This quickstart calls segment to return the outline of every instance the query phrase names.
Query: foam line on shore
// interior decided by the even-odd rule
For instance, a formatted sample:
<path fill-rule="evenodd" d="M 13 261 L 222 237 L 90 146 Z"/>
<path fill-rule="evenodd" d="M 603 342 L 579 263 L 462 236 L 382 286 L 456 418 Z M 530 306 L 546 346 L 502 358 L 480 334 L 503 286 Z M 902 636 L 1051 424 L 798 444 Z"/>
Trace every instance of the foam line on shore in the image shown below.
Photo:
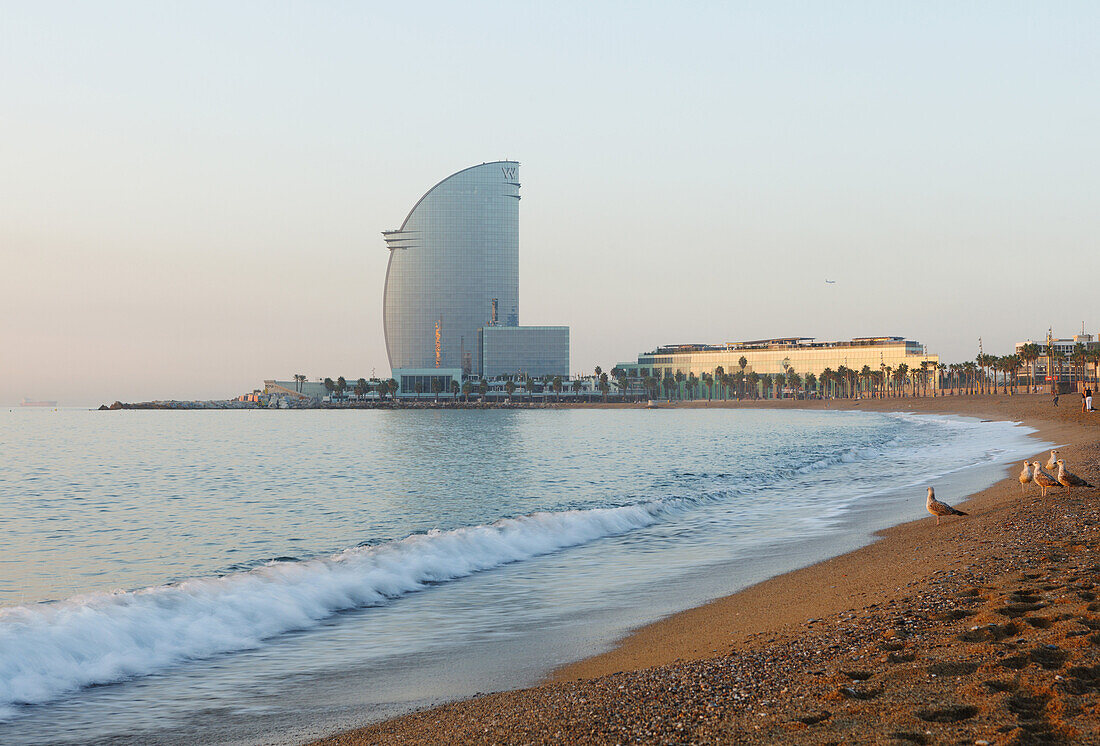
<path fill-rule="evenodd" d="M 434 583 L 439 583 L 650 526 L 670 516 L 708 502 L 723 501 L 742 490 L 768 489 L 773 479 L 877 457 L 901 444 L 892 436 L 875 443 L 834 450 L 741 484 L 742 474 L 710 491 L 619 506 L 535 513 L 476 526 L 420 534 L 373 546 L 351 548 L 328 557 L 309 560 L 273 561 L 250 570 L 138 590 L 84 595 L 62 601 L 0 609 L 0 721 L 17 714 L 17 706 L 49 702 L 81 688 L 152 674 L 184 661 L 258 647 L 264 640 L 290 631 L 307 629 L 343 610 L 380 605 Z M 829 520 L 862 495 L 857 493 L 817 509 L 815 520 Z"/>
<path fill-rule="evenodd" d="M 422 534 L 374 547 L 349 549 L 327 558 L 297 562 L 273 562 L 250 571 L 139 590 L 79 596 L 60 602 L 0 609 L 0 720 L 14 714 L 13 705 L 42 703 L 89 685 L 113 682 L 152 673 L 182 661 L 257 647 L 265 638 L 311 626 L 339 611 L 380 604 L 431 585 L 651 525 L 666 511 L 686 502 L 680 497 L 620 507 L 538 513 L 479 526 Z"/>

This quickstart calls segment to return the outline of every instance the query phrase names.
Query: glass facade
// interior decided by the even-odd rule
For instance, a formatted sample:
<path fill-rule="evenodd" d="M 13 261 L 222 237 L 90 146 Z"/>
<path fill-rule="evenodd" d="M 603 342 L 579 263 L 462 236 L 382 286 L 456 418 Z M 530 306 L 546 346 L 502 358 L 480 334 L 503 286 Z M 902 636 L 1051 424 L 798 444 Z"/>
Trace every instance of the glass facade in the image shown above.
<path fill-rule="evenodd" d="M 713 373 L 719 365 L 728 373 L 740 372 L 739 360 L 743 357 L 747 360 L 744 372 L 772 375 L 785 372 L 788 367 L 803 375 L 811 373 L 818 377 L 826 367 L 835 371 L 841 366 L 859 371 L 865 366 L 876 372 L 886 368 L 895 369 L 902 363 L 918 371 L 924 361 L 931 370 L 939 361 L 938 355 L 925 353 L 923 344 L 895 337 L 880 337 L 834 342 L 817 342 L 804 338 L 728 344 L 721 346 L 687 345 L 660 348 L 655 352 L 639 355 L 637 363 L 620 363 L 620 367 L 630 370 L 635 375 L 643 369 L 658 377 L 679 372 L 691 374 Z"/>
<path fill-rule="evenodd" d="M 479 330 L 478 350 L 482 375 L 488 378 L 503 376 L 526 375 L 533 378 L 551 376 L 569 377 L 569 328 L 565 326 L 527 326 L 523 327 L 489 326 Z"/>
<path fill-rule="evenodd" d="M 519 322 L 519 196 L 518 162 L 500 161 L 475 166 L 455 173 L 430 189 L 414 206 L 399 229 L 383 233 L 390 253 L 383 302 L 384 332 L 391 369 L 451 368 L 478 375 L 480 363 L 478 329 L 492 323 L 515 327 Z"/>

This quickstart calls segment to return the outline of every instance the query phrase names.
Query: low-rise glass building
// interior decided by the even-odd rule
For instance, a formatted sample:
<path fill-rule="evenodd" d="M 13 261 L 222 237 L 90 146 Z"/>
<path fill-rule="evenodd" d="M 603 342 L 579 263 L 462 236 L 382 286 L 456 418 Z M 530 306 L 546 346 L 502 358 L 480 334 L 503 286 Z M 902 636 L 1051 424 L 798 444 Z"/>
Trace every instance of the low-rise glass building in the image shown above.
<path fill-rule="evenodd" d="M 740 361 L 743 357 L 746 363 L 743 372 L 770 375 L 793 370 L 802 375 L 809 373 L 819 376 L 826 369 L 837 370 L 842 366 L 859 372 L 865 365 L 873 371 L 896 370 L 902 364 L 919 371 L 923 362 L 927 370 L 934 370 L 939 361 L 938 355 L 927 353 L 922 344 L 898 336 L 856 338 L 846 341 L 821 342 L 805 337 L 780 338 L 713 345 L 691 344 L 661 346 L 652 352 L 639 355 L 636 363 L 621 363 L 617 365 L 633 376 L 653 376 L 659 378 L 681 372 L 686 375 L 713 374 L 719 366 L 728 374 L 742 371 Z"/>
<path fill-rule="evenodd" d="M 487 326 L 479 329 L 478 350 L 481 374 L 489 379 L 504 376 L 524 376 L 541 378 L 557 376 L 567 378 L 569 374 L 569 328 L 565 326 Z"/>

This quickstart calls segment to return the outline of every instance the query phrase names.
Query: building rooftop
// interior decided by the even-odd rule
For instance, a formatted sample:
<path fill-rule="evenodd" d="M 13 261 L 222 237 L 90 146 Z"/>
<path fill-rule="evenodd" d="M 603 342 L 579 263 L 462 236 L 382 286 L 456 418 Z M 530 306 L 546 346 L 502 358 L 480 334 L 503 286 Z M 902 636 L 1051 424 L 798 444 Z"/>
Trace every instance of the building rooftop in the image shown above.
<path fill-rule="evenodd" d="M 662 355 L 717 351 L 806 348 L 807 349 L 862 346 L 873 346 L 893 344 L 919 344 L 898 336 L 878 336 L 876 337 L 858 337 L 845 341 L 817 341 L 811 337 L 792 337 L 730 342 L 720 345 L 711 345 L 694 343 L 663 345 L 646 355 Z"/>

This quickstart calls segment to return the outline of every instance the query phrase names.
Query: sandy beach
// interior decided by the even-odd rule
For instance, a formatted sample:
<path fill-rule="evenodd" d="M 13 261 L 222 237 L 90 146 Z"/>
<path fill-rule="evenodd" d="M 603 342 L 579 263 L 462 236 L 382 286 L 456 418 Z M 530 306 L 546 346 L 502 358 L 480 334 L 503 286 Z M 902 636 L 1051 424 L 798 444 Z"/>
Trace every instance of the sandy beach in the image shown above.
<path fill-rule="evenodd" d="M 769 580 L 639 629 L 607 653 L 561 668 L 542 686 L 483 696 L 416 713 L 319 741 L 323 744 L 417 743 L 1100 743 L 1100 490 L 1053 490 L 1044 500 L 1033 485 L 1021 494 L 1016 464 L 999 483 L 973 496 L 938 494 L 971 515 L 944 519 L 938 528 L 931 517 L 884 530 L 878 541 L 858 550 Z M 1049 396 L 1038 394 L 847 401 L 730 403 L 742 407 L 795 407 L 951 413 L 986 419 L 1021 421 L 1037 429 L 1039 438 L 1056 444 L 1073 471 L 1093 483 L 1100 483 L 1100 414 L 1082 414 L 1079 400 L 1066 395 L 1055 409 Z"/>

